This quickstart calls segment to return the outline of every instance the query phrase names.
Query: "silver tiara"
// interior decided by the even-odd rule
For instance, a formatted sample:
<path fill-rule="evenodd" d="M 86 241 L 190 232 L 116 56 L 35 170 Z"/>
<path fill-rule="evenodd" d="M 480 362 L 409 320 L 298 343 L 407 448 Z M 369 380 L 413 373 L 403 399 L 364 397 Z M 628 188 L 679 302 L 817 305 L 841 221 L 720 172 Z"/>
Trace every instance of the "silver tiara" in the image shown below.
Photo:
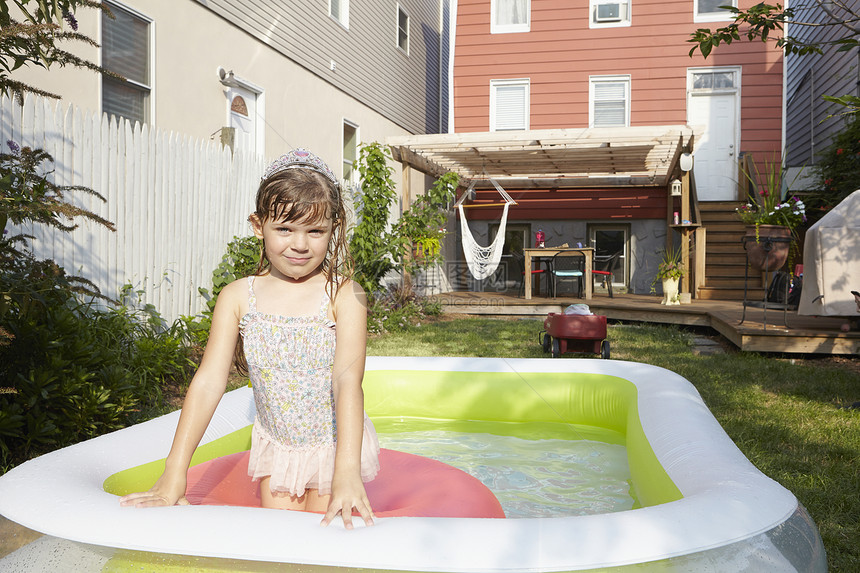
<path fill-rule="evenodd" d="M 338 180 L 332 171 L 326 163 L 316 155 L 305 149 L 301 148 L 296 148 L 276 159 L 267 169 L 263 176 L 263 181 L 282 171 L 288 169 L 299 168 L 310 169 L 321 174 L 331 181 L 333 185 L 338 186 Z"/>

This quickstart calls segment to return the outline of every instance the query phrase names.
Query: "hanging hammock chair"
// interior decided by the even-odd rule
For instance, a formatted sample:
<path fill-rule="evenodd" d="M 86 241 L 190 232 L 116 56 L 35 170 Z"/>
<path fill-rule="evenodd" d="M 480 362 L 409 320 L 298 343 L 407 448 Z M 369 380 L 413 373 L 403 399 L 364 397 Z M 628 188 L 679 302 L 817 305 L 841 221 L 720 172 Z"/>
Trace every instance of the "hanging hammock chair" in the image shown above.
<path fill-rule="evenodd" d="M 475 186 L 474 179 L 455 204 L 459 210 L 460 218 L 460 225 L 464 255 L 470 272 L 476 280 L 483 280 L 493 275 L 498 267 L 503 250 L 506 224 L 509 206 L 516 203 L 510 196 L 492 177 L 490 181 L 505 200 L 497 234 L 492 243 L 486 247 L 479 245 L 475 240 L 469 228 L 465 215 L 463 202 L 470 196 Z M 490 205 L 479 205 L 482 206 L 495 206 L 499 204 L 495 203 Z"/>

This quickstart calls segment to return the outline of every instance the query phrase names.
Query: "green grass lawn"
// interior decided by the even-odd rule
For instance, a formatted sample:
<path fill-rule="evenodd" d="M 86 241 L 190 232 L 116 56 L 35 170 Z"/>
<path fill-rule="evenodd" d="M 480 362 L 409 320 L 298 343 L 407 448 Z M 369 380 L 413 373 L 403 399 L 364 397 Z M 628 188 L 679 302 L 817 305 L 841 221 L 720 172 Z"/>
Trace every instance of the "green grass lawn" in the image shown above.
<path fill-rule="evenodd" d="M 857 359 L 802 358 L 794 359 L 735 351 L 700 356 L 694 352 L 694 335 L 674 327 L 647 325 L 611 325 L 608 333 L 613 359 L 637 361 L 669 369 L 692 381 L 719 422 L 741 450 L 762 471 L 793 492 L 807 508 L 821 531 L 831 571 L 860 572 L 860 421 L 860 410 L 843 408 L 860 399 L 860 370 Z M 505 320 L 472 318 L 441 318 L 370 338 L 368 355 L 509 357 L 522 358 L 546 357 L 538 343 L 538 334 L 542 329 L 542 319 Z M 562 360 L 595 355 L 564 355 Z"/>

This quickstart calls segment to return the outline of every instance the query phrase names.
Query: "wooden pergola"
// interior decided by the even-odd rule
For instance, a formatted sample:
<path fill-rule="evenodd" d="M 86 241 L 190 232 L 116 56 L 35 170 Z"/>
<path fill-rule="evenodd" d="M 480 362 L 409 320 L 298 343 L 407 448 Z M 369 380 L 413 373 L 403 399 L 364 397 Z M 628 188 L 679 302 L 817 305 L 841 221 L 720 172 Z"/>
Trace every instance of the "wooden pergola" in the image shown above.
<path fill-rule="evenodd" d="M 676 169 L 682 152 L 692 152 L 694 129 L 685 125 L 650 127 L 600 128 L 416 135 L 391 137 L 386 140 L 396 161 L 432 176 L 438 176 L 449 171 L 457 172 L 465 184 L 476 178 L 476 186 L 491 186 L 486 179 L 493 178 L 508 187 L 521 189 L 650 186 L 666 186 Z"/>
<path fill-rule="evenodd" d="M 672 201 L 667 201 L 666 224 L 681 233 L 682 262 L 690 269 L 690 241 L 699 228 L 697 202 L 690 172 L 680 168 L 682 154 L 692 153 L 697 130 L 686 125 L 615 128 L 593 128 L 394 136 L 386 139 L 394 159 L 402 164 L 403 188 L 410 189 L 409 174 L 412 168 L 435 178 L 451 170 L 459 175 L 463 186 L 474 183 L 477 189 L 492 187 L 491 178 L 507 189 L 567 189 L 643 187 L 664 187 L 669 195 L 673 180 L 681 181 L 680 218 L 689 224 L 674 225 Z M 695 256 L 694 289 L 704 274 L 704 252 Z M 690 293 L 689 272 L 681 282 L 681 292 Z M 702 239 L 695 244 L 704 246 L 703 228 Z M 405 197 L 404 207 L 408 206 L 409 198 Z"/>

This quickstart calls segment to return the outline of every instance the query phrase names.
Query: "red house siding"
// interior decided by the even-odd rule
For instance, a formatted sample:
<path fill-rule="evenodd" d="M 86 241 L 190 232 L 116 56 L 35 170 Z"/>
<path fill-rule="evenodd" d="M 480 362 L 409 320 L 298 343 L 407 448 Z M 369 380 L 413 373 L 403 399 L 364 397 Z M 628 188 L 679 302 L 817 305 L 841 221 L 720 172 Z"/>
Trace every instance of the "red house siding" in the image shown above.
<path fill-rule="evenodd" d="M 559 0 L 531 0 L 531 31 L 522 33 L 490 34 L 490 0 L 459 0 L 458 5 L 453 87 L 454 129 L 458 132 L 489 131 L 489 92 L 491 79 L 530 78 L 530 129 L 587 127 L 589 112 L 589 76 L 623 74 L 631 76 L 631 100 L 630 123 L 634 126 L 679 124 L 687 121 L 686 71 L 692 67 L 741 66 L 741 151 L 752 152 L 760 159 L 780 151 L 782 138 L 782 53 L 771 45 L 743 42 L 718 47 L 706 61 L 698 54 L 689 58 L 689 33 L 700 27 L 718 28 L 723 22 L 697 23 L 693 21 L 693 1 L 631 1 L 632 26 L 589 29 L 588 24 L 588 2 L 583 0 L 574 6 Z M 740 0 L 741 8 L 754 4 L 753 0 Z"/>

